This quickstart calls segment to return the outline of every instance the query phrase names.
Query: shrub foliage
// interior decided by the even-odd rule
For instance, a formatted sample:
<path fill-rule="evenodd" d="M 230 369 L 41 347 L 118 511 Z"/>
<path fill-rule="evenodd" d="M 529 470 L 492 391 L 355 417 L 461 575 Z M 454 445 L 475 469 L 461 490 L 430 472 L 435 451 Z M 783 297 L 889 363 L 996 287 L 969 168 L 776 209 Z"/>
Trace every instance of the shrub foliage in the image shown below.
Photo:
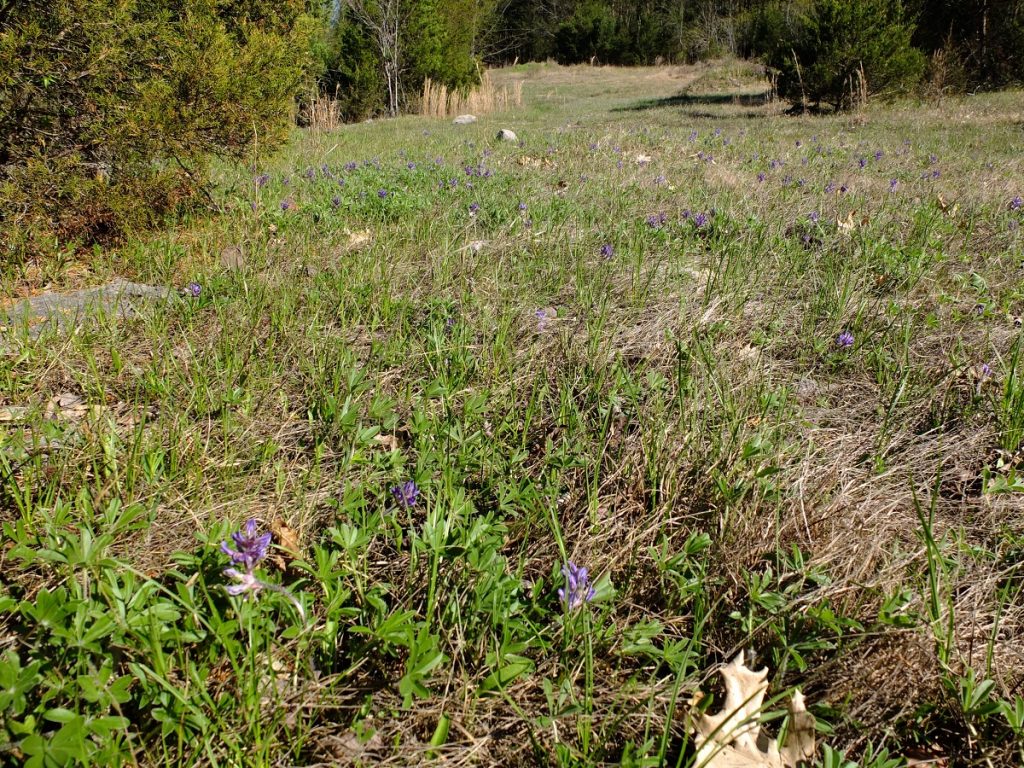
<path fill-rule="evenodd" d="M 6 257 L 56 241 L 98 242 L 113 239 L 130 229 L 150 224 L 194 195 L 203 183 L 207 158 L 212 155 L 241 156 L 251 150 L 271 147 L 285 138 L 296 93 L 303 83 L 312 27 L 305 0 L 0 0 L 0 224 L 7 233 Z"/>
<path fill-rule="evenodd" d="M 855 102 L 863 79 L 863 87 L 868 93 L 882 94 L 900 91 L 918 84 L 925 66 L 924 55 L 910 44 L 914 28 L 899 0 L 815 0 L 809 11 L 793 19 L 791 34 L 780 33 L 788 24 L 778 9 L 769 8 L 765 13 L 768 18 L 763 27 L 775 30 L 766 58 L 768 64 L 779 71 L 778 87 L 781 95 L 799 103 L 828 104 L 837 109 L 847 108 Z"/>

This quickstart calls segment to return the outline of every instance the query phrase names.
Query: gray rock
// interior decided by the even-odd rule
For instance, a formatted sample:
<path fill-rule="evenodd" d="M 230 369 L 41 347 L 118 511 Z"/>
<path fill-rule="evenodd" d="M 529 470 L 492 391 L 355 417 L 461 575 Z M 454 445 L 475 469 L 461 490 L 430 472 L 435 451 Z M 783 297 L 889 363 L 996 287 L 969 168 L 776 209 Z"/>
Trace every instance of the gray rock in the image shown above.
<path fill-rule="evenodd" d="M 518 142 L 518 138 L 516 134 L 512 131 L 508 129 L 501 129 L 498 133 L 496 138 L 501 141 L 508 142 Z"/>
<path fill-rule="evenodd" d="M 476 122 L 477 118 L 471 114 L 465 114 L 457 116 L 452 120 L 453 124 L 460 125 L 470 124 Z"/>
<path fill-rule="evenodd" d="M 94 312 L 104 312 L 119 317 L 131 317 L 138 313 L 137 307 L 147 301 L 168 301 L 174 296 L 172 289 L 135 283 L 118 278 L 105 285 L 67 293 L 46 293 L 20 301 L 7 310 L 2 320 L 4 325 L 28 324 L 30 337 L 35 338 L 46 328 L 53 324 L 60 330 L 79 326 Z"/>

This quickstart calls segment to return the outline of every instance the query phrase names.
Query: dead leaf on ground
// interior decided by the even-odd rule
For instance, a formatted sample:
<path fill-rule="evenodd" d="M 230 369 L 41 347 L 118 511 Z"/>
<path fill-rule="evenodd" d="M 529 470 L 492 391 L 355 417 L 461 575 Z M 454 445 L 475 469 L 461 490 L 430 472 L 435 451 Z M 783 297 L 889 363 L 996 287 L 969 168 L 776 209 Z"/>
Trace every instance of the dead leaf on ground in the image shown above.
<path fill-rule="evenodd" d="M 804 697 L 796 690 L 789 704 L 791 723 L 781 749 L 775 739 L 768 738 L 761 730 L 758 720 L 767 688 L 767 668 L 755 672 L 744 665 L 742 650 L 730 664 L 723 666 L 720 670 L 726 692 L 726 700 L 719 714 L 697 713 L 690 723 L 698 750 L 694 762 L 695 768 L 795 768 L 809 761 L 815 753 L 815 719 L 806 709 Z"/>
<path fill-rule="evenodd" d="M 29 408 L 22 406 L 6 406 L 0 408 L 0 422 L 22 422 L 28 419 Z"/>
<path fill-rule="evenodd" d="M 241 248 L 236 245 L 228 245 L 221 251 L 219 260 L 222 268 L 229 269 L 241 269 L 245 263 L 244 255 Z"/>
<path fill-rule="evenodd" d="M 852 233 L 856 226 L 855 218 L 854 218 L 856 211 L 850 211 L 845 219 L 836 218 L 836 222 L 837 228 L 841 235 L 842 234 L 847 235 Z"/>
<path fill-rule="evenodd" d="M 297 532 L 286 524 L 284 520 L 279 516 L 275 516 L 270 523 L 269 527 L 279 548 L 283 550 L 294 557 L 299 557 L 301 549 L 299 536 Z M 279 565 L 283 571 L 285 566 Z"/>
<path fill-rule="evenodd" d="M 357 249 L 369 243 L 372 239 L 372 233 L 368 230 L 355 231 L 344 230 L 347 237 L 346 247 L 350 249 Z"/>
<path fill-rule="evenodd" d="M 47 420 L 64 419 L 75 421 L 81 420 L 89 411 L 90 407 L 81 395 L 66 392 L 53 396 L 48 402 L 43 413 Z M 102 408 L 99 406 L 93 406 L 94 411 Z"/>
<path fill-rule="evenodd" d="M 394 451 L 399 449 L 399 443 L 398 438 L 394 435 L 376 434 L 373 440 L 379 445 L 389 451 Z"/>

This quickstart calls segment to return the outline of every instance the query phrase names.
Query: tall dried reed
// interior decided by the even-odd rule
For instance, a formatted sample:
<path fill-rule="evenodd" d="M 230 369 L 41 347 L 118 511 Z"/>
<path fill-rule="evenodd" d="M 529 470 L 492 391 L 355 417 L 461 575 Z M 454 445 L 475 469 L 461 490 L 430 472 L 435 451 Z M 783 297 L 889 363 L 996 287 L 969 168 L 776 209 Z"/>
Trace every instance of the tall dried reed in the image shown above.
<path fill-rule="evenodd" d="M 511 87 L 495 85 L 486 71 L 479 85 L 466 91 L 450 90 L 443 84 L 434 82 L 427 77 L 424 84 L 420 108 L 420 115 L 434 117 L 446 117 L 463 113 L 484 114 L 502 111 L 522 105 L 522 81 L 516 81 Z"/>

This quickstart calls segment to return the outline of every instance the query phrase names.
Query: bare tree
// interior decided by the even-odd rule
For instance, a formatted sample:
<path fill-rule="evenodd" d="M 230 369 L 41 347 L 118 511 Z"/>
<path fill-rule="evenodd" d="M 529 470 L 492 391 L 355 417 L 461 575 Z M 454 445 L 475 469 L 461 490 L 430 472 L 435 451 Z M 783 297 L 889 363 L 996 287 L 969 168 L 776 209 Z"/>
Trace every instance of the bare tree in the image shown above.
<path fill-rule="evenodd" d="M 381 57 L 388 95 L 388 111 L 391 116 L 397 116 L 400 104 L 401 42 L 400 32 L 407 16 L 407 4 L 400 0 L 348 0 L 349 7 L 355 19 L 367 29 L 373 37 Z"/>

